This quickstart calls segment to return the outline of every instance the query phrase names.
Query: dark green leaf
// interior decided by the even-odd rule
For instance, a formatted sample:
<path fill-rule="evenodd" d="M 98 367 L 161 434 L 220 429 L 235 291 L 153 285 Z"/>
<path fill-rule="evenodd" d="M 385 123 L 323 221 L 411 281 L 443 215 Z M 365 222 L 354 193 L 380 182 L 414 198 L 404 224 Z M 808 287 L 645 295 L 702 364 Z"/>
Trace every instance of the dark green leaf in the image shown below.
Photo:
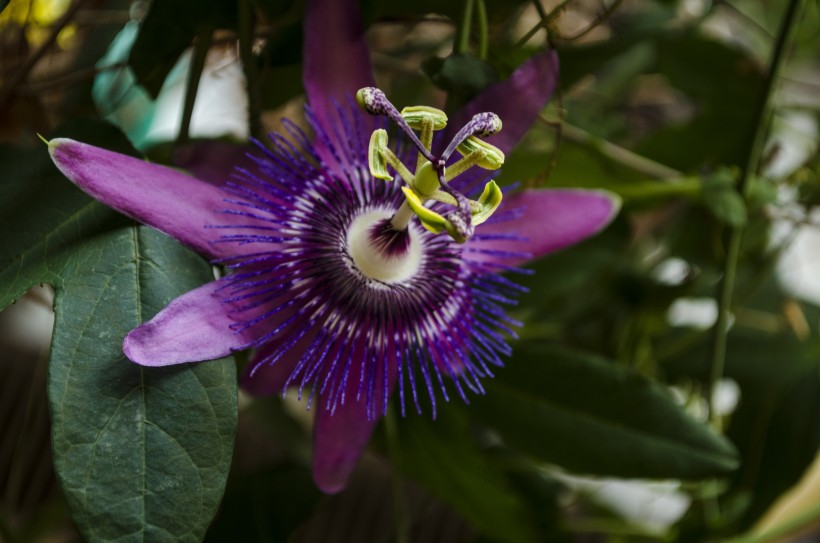
<path fill-rule="evenodd" d="M 534 536 L 532 524 L 520 499 L 511 490 L 503 475 L 497 471 L 479 450 L 469 431 L 468 422 L 461 408 L 448 405 L 439 414 L 438 420 L 432 421 L 414 415 L 400 421 L 398 434 L 398 462 L 401 469 L 423 484 L 431 491 L 448 502 L 479 530 L 495 540 L 520 543 L 533 540 Z"/>
<path fill-rule="evenodd" d="M 199 541 L 217 508 L 230 464 L 236 423 L 236 394 L 235 369 L 230 360 L 166 368 L 145 368 L 127 361 L 121 351 L 121 340 L 128 331 L 148 319 L 172 299 L 209 279 L 210 266 L 169 238 L 147 227 L 129 226 L 99 237 L 67 258 L 55 301 L 56 323 L 50 359 L 49 391 L 52 415 L 55 466 L 76 523 L 88 541 Z"/>
<path fill-rule="evenodd" d="M 244 543 L 285 542 L 293 531 L 309 518 L 321 496 L 312 479 L 309 469 L 293 464 L 282 464 L 232 480 L 224 499 L 220 512 L 207 534 L 205 542 L 221 543 L 229 541 L 240 541 Z"/>
<path fill-rule="evenodd" d="M 0 12 L 2 12 L 8 5 L 10 1 L 11 0 L 0 0 Z"/>
<path fill-rule="evenodd" d="M 737 466 L 736 454 L 729 442 L 689 416 L 664 388 L 617 364 L 594 356 L 543 345 L 520 344 L 515 346 L 515 357 L 496 379 L 488 383 L 486 397 L 476 402 L 473 411 L 486 423 L 498 430 L 508 443 L 545 461 L 555 463 L 575 472 L 626 477 L 669 477 L 691 479 L 729 473 Z"/>
<path fill-rule="evenodd" d="M 236 15 L 238 11 L 235 0 L 154 0 L 140 30 L 129 57 L 129 63 L 137 80 L 152 97 L 156 98 L 168 74 L 186 48 L 190 46 L 198 32 L 202 30 L 212 30 L 236 27 Z"/>
<path fill-rule="evenodd" d="M 471 55 L 463 53 L 455 53 L 444 59 L 433 57 L 424 62 L 423 68 L 432 81 L 439 87 L 448 92 L 448 105 L 452 107 L 467 102 L 484 89 L 498 80 L 498 76 L 492 66 L 485 61 Z"/>
<path fill-rule="evenodd" d="M 36 282 L 51 282 L 57 291 L 55 306 L 56 319 L 50 356 L 49 389 L 55 466 L 75 522 L 88 541 L 200 541 L 221 497 L 229 467 L 236 424 L 236 378 L 233 364 L 229 360 L 162 369 L 143 368 L 125 359 L 121 349 L 123 335 L 146 320 L 176 296 L 212 278 L 209 264 L 157 231 L 135 225 L 87 197 L 56 172 L 44 147 L 31 151 L 15 150 L 22 165 L 2 183 L 0 229 L 5 234 L 0 245 L 0 307 L 9 303 Z"/>

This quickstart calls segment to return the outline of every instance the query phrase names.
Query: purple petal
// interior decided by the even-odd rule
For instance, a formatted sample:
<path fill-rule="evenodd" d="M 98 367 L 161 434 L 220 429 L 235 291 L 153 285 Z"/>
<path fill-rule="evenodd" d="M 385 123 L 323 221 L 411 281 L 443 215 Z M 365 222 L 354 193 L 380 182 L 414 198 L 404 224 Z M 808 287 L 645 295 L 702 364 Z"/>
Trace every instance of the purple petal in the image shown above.
<path fill-rule="evenodd" d="M 366 412 L 366 403 L 363 399 L 359 401 L 347 401 L 343 406 L 338 406 L 333 414 L 320 403 L 314 427 L 313 476 L 318 487 L 324 492 L 330 494 L 338 493 L 345 488 L 350 476 L 370 438 L 378 419 L 368 420 Z"/>
<path fill-rule="evenodd" d="M 372 432 L 382 415 L 383 393 L 379 386 L 375 392 L 373 402 L 375 416 L 368 420 L 366 393 L 357 401 L 356 396 L 359 389 L 359 379 L 351 378 L 360 375 L 362 361 L 354 362 L 349 369 L 350 378 L 347 383 L 344 403 L 338 402 L 333 412 L 327 407 L 327 396 L 321 396 L 314 402 L 318 402 L 314 427 L 313 476 L 318 487 L 325 493 L 332 494 L 343 490 L 363 451 L 369 441 Z M 387 391 L 389 397 L 397 381 L 397 363 L 392 357 L 389 361 Z M 376 373 L 376 382 L 381 384 L 383 374 L 381 368 Z M 354 358 L 363 353 L 357 352 Z"/>
<path fill-rule="evenodd" d="M 305 22 L 305 35 L 303 64 L 304 84 L 311 109 L 316 118 L 326 126 L 338 123 L 334 102 L 346 105 L 360 88 L 375 85 L 358 4 L 357 0 L 312 0 L 308 3 Z"/>
<path fill-rule="evenodd" d="M 533 56 L 515 70 L 510 77 L 487 88 L 462 108 L 449 122 L 441 141 L 446 145 L 461 127 L 465 125 L 475 114 L 483 112 L 494 112 L 502 119 L 503 127 L 499 133 L 484 139 L 506 153 L 510 152 L 531 126 L 550 99 L 558 78 L 558 58 L 555 50 L 547 50 Z"/>
<path fill-rule="evenodd" d="M 129 359 L 139 364 L 149 366 L 163 366 L 182 363 L 209 360 L 226 356 L 253 339 L 254 329 L 237 334 L 230 326 L 236 322 L 229 314 L 232 306 L 223 302 L 223 297 L 216 292 L 223 284 L 218 281 L 214 281 L 187 293 L 174 300 L 151 320 L 135 329 L 126 336 L 123 345 L 123 351 Z"/>
<path fill-rule="evenodd" d="M 597 233 L 613 220 L 620 208 L 621 201 L 617 195 L 604 191 L 573 189 L 524 190 L 505 198 L 497 212 L 498 218 L 478 227 L 477 235 L 513 235 L 521 240 L 496 240 L 476 241 L 473 247 L 478 251 L 488 251 L 471 253 L 474 259 L 512 266 L 518 265 L 571 245 Z M 493 251 L 520 253 L 523 256 L 510 257 Z"/>
<path fill-rule="evenodd" d="M 340 118 L 339 107 L 346 109 L 353 101 L 356 93 L 361 87 L 376 86 L 357 0 L 309 0 L 306 13 L 303 64 L 303 80 L 313 124 L 319 126 L 325 137 L 314 138 L 314 151 L 329 171 L 339 177 L 345 176 L 347 154 L 344 150 L 352 144 L 347 139 L 353 130 L 350 118 Z M 367 149 L 370 134 L 376 127 L 376 119 L 357 109 L 355 114 L 360 124 L 355 130 L 360 141 L 353 142 L 355 147 Z"/>
<path fill-rule="evenodd" d="M 219 237 L 219 232 L 205 227 L 209 225 L 238 225 L 253 222 L 248 217 L 221 213 L 227 206 L 223 199 L 228 195 L 222 189 L 176 170 L 68 139 L 59 138 L 49 141 L 49 150 L 53 160 L 62 173 L 88 194 L 129 217 L 160 230 L 209 258 L 222 258 L 237 253 L 235 245 L 228 243 L 211 243 Z"/>

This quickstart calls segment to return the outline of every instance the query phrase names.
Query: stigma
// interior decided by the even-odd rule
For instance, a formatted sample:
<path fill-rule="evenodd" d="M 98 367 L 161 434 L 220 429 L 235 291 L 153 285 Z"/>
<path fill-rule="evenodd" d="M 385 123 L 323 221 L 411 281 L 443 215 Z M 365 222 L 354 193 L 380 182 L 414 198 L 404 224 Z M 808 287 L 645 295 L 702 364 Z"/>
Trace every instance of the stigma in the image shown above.
<path fill-rule="evenodd" d="M 398 158 L 388 146 L 388 135 L 384 129 L 377 129 L 371 136 L 368 152 L 368 162 L 371 176 L 391 182 L 397 174 L 407 185 L 402 187 L 406 202 L 389 218 L 389 225 L 396 231 L 405 231 L 413 218 L 417 217 L 424 228 L 436 234 L 445 232 L 458 243 L 464 243 L 473 235 L 476 227 L 490 218 L 502 201 L 502 192 L 494 181 L 489 181 L 478 199 L 473 201 L 449 185 L 451 180 L 474 167 L 495 170 L 503 165 L 505 156 L 502 151 L 481 139 L 497 133 L 502 127 L 501 119 L 492 112 L 477 113 L 454 137 L 440 156 L 434 156 L 431 150 L 434 132 L 443 129 L 447 123 L 447 114 L 435 108 L 423 106 L 406 107 L 400 113 L 380 89 L 370 87 L 359 89 L 356 96 L 358 104 L 370 114 L 385 116 L 397 125 L 418 150 L 418 157 L 412 170 Z M 462 157 L 453 163 L 450 159 L 457 151 Z M 444 205 L 431 207 L 436 201 Z"/>

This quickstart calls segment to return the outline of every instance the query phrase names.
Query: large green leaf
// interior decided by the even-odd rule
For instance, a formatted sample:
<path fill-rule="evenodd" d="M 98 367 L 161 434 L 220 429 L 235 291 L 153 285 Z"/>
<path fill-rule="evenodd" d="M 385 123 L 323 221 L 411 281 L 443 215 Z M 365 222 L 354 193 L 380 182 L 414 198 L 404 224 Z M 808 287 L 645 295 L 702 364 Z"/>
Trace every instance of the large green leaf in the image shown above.
<path fill-rule="evenodd" d="M 49 391 L 55 467 L 76 524 L 88 541 L 196 541 L 202 538 L 222 496 L 231 458 L 236 422 L 236 374 L 231 360 L 162 369 L 143 368 L 127 361 L 121 351 L 122 338 L 131 329 L 146 320 L 176 296 L 212 278 L 208 263 L 159 232 L 133 224 L 88 198 L 55 171 L 44 147 L 36 150 L 0 149 L 0 154 L 16 153 L 19 164 L 0 185 L 0 308 L 8 304 L 36 282 L 51 282 L 56 290 L 56 319 L 50 356 Z"/>
<path fill-rule="evenodd" d="M 418 416 L 412 416 L 401 420 L 396 438 L 398 446 L 394 448 L 394 461 L 398 461 L 400 468 L 440 497 L 446 500 L 480 531 L 498 541 L 523 542 L 534 540 L 533 525 L 520 498 L 513 492 L 505 478 L 481 452 L 469 431 L 469 422 L 460 406 L 445 405 L 435 422 Z"/>
<path fill-rule="evenodd" d="M 691 479 L 730 473 L 737 465 L 736 454 L 730 443 L 707 426 L 691 418 L 663 387 L 615 363 L 593 356 L 539 344 L 517 344 L 515 348 L 515 357 L 496 379 L 487 384 L 487 396 L 476 402 L 472 410 L 483 422 L 495 428 L 509 444 L 546 462 L 551 462 L 580 473 L 628 477 L 669 477 Z"/>

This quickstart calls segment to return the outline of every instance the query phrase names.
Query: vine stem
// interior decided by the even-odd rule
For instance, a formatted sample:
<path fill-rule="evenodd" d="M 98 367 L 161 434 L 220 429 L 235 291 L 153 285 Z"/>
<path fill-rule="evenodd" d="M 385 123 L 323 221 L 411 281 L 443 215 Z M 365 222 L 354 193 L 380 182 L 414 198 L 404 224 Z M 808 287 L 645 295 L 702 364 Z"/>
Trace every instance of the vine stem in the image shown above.
<path fill-rule="evenodd" d="M 210 46 L 213 29 L 209 27 L 204 27 L 197 32 L 193 50 L 193 54 L 189 69 L 185 92 L 181 123 L 177 139 L 177 145 L 187 143 L 189 139 L 190 124 L 192 117 L 200 80 L 205 66 L 206 59 Z"/>
<path fill-rule="evenodd" d="M 52 27 L 51 31 L 47 38 L 26 60 L 17 72 L 9 78 L 0 92 L 0 109 L 4 108 L 13 97 L 17 88 L 27 77 L 34 67 L 43 57 L 55 43 L 60 33 L 71 21 L 84 4 L 86 0 L 76 0 Z"/>
<path fill-rule="evenodd" d="M 248 101 L 248 126 L 250 135 L 260 139 L 263 135 L 261 123 L 261 110 L 256 61 L 253 52 L 253 47 L 255 20 L 255 14 L 250 0 L 239 0 L 238 5 L 238 18 L 239 52 L 246 81 L 246 90 Z"/>
<path fill-rule="evenodd" d="M 744 200 L 748 197 L 751 177 L 757 172 L 769 122 L 771 99 L 781 67 L 801 10 L 802 0 L 790 0 L 781 24 L 764 83 L 754 114 L 755 127 L 746 143 L 746 162 L 740 173 L 737 189 Z M 719 287 L 717 320 L 714 329 L 708 379 L 705 392 L 710 418 L 715 421 L 713 399 L 716 383 L 723 375 L 725 360 L 728 328 L 743 232 L 743 226 L 731 227 L 724 267 L 724 273 Z"/>
<path fill-rule="evenodd" d="M 474 0 L 466 0 L 464 6 L 464 10 L 462 22 L 458 32 L 456 47 L 456 53 L 465 53 L 469 51 L 470 34 L 472 25 L 474 6 Z"/>

